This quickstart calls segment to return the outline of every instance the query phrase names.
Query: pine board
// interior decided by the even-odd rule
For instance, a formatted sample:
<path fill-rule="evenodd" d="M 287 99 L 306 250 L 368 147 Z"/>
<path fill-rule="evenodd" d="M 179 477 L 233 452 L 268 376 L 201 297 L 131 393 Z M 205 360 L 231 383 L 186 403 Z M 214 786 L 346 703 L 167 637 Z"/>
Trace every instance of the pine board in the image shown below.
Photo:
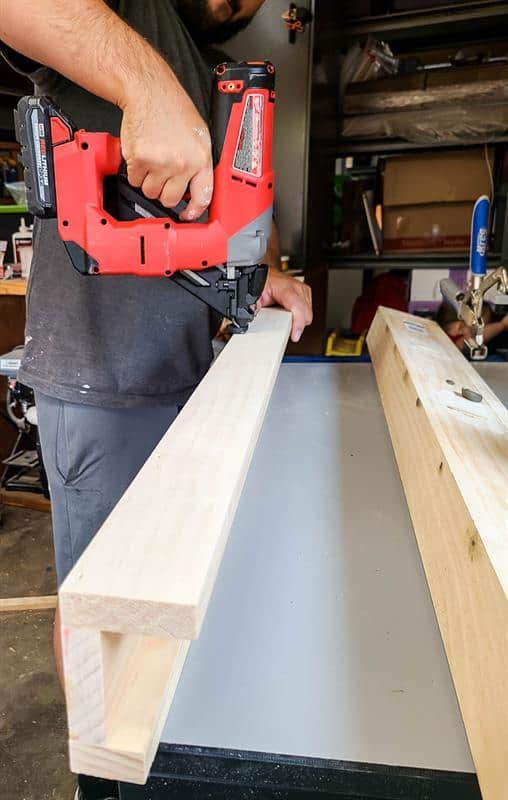
<path fill-rule="evenodd" d="M 145 782 L 191 639 L 197 638 L 209 602 L 230 529 L 290 331 L 292 315 L 282 310 L 268 309 L 261 311 L 245 336 L 234 335 L 60 588 L 59 601 L 63 626 L 63 652 L 72 770 L 96 776 L 140 783 Z"/>
<path fill-rule="evenodd" d="M 506 679 L 508 658 L 508 411 L 436 323 L 380 307 L 368 336 L 368 345 L 424 567 L 484 800 L 505 800 L 508 757 L 508 683 Z M 462 387 L 479 392 L 483 398 L 479 404 L 462 398 Z"/>

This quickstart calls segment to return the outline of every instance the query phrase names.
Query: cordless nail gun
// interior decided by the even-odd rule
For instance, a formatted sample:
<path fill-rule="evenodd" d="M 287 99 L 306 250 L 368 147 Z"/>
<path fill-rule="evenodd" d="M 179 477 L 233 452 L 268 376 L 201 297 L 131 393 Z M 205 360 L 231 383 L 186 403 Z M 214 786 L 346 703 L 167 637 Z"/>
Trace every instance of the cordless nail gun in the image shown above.
<path fill-rule="evenodd" d="M 75 269 L 85 276 L 118 275 L 168 277 L 230 320 L 232 332 L 245 332 L 254 315 L 254 306 L 263 291 L 268 269 L 263 262 L 272 225 L 273 189 L 272 150 L 275 69 L 270 62 L 221 63 L 214 71 L 211 130 L 214 159 L 214 190 L 207 221 L 181 222 L 178 216 L 182 206 L 169 210 L 129 185 L 125 172 L 119 139 L 109 134 L 77 130 L 69 119 L 46 97 L 26 97 L 20 100 L 15 115 L 17 138 L 20 143 L 29 210 L 40 218 L 57 218 L 59 234 Z M 171 130 L 160 134 L 171 136 Z"/>
<path fill-rule="evenodd" d="M 471 228 L 470 261 L 467 289 L 463 291 L 451 278 L 443 279 L 439 284 L 444 299 L 456 310 L 458 319 L 463 321 L 471 330 L 472 336 L 467 338 L 465 342 L 466 354 L 473 360 L 482 360 L 487 357 L 488 351 L 484 341 L 483 303 L 486 292 L 494 287 L 498 290 L 494 300 L 495 306 L 507 308 L 508 304 L 508 254 L 503 252 L 501 265 L 488 275 L 487 268 L 487 256 L 490 202 L 488 196 L 484 195 L 477 200 L 473 209 Z"/>

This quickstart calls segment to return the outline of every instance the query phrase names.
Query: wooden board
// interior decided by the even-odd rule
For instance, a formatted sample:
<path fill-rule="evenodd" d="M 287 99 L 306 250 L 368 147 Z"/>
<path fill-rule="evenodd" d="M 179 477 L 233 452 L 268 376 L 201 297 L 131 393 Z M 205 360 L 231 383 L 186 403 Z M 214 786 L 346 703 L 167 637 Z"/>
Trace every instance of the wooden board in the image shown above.
<path fill-rule="evenodd" d="M 26 295 L 27 282 L 26 279 L 8 279 L 4 280 L 0 280 L 0 295 L 7 295 L 22 296 Z"/>
<path fill-rule="evenodd" d="M 198 634 L 205 614 L 247 472 L 290 331 L 292 315 L 281 310 L 265 309 L 259 314 L 246 335 L 232 338 L 63 584 L 59 593 L 63 627 L 63 647 L 72 770 L 102 777 L 143 783 L 146 779 L 189 644 Z"/>
<path fill-rule="evenodd" d="M 49 500 L 39 493 L 31 492 L 10 491 L 0 490 L 0 505 L 28 508 L 34 510 L 49 512 L 51 511 L 51 505 Z"/>
<path fill-rule="evenodd" d="M 508 749 L 508 411 L 436 323 L 380 307 L 367 339 L 399 469 L 477 772 L 484 800 L 505 800 Z M 461 397 L 463 387 L 479 392 L 483 398 L 479 404 Z"/>
<path fill-rule="evenodd" d="M 32 596 L 12 598 L 0 598 L 0 613 L 7 611 L 19 612 L 20 611 L 37 611 L 51 609 L 55 609 L 57 604 L 57 595 L 51 595 L 49 596 Z"/>

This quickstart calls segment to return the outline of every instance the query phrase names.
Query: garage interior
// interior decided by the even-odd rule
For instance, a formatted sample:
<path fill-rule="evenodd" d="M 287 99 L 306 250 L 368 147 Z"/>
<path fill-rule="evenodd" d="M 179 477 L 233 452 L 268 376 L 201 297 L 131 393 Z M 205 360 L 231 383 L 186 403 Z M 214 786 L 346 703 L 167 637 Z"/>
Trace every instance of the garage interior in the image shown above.
<path fill-rule="evenodd" d="M 485 295 L 485 353 L 443 296 L 442 282 L 452 279 L 464 297 L 470 275 L 472 207 L 482 195 L 489 199 L 484 261 L 489 275 L 508 263 L 508 3 L 491 0 L 432 2 L 428 0 L 298 0 L 268 0 L 249 27 L 224 46 L 232 60 L 268 59 L 277 67 L 277 97 L 274 141 L 275 211 L 281 246 L 281 267 L 313 287 L 314 320 L 297 344 L 289 341 L 247 477 L 201 634 L 190 650 L 146 783 L 120 777 L 114 781 L 119 800 L 164 800 L 175 797 L 293 799 L 302 794 L 345 800 L 500 800 L 508 796 L 494 764 L 477 744 L 475 724 L 464 710 L 457 657 L 451 659 L 428 560 L 435 561 L 422 546 L 412 502 L 432 505 L 439 492 L 422 478 L 421 502 L 415 497 L 386 407 L 404 393 L 404 383 L 384 384 L 384 350 L 378 339 L 381 321 L 406 375 L 414 376 L 396 318 L 381 318 L 380 306 L 414 317 L 417 334 L 434 341 L 434 320 L 443 334 L 446 369 L 465 377 L 446 406 L 473 419 L 468 455 L 482 493 L 492 476 L 481 469 L 488 450 L 499 470 L 508 462 L 508 433 L 500 407 L 508 404 L 508 300 L 501 279 Z M 67 712 L 53 664 L 52 635 L 57 589 L 51 530 L 51 504 L 39 446 L 33 392 L 15 381 L 23 344 L 34 218 L 27 206 L 12 114 L 21 97 L 33 94 L 33 85 L 0 58 L 0 581 L 0 796 L 6 800 L 65 800 L 74 796 L 76 780 L 69 768 Z M 493 561 L 492 573 L 504 592 L 496 608 L 499 642 L 478 624 L 479 657 L 497 665 L 484 679 L 492 683 L 506 647 L 508 573 Z M 508 726 L 507 691 L 498 685 L 500 711 L 491 725 L 499 739 Z M 432 364 L 414 356 L 416 402 L 432 417 L 417 383 Z M 508 515 L 496 517 L 499 550 L 506 551 Z M 498 427 L 474 436 L 491 403 Z M 507 508 L 497 474 L 490 484 L 500 509 Z M 477 521 L 469 507 L 473 556 Z M 422 452 L 415 423 L 414 448 Z"/>

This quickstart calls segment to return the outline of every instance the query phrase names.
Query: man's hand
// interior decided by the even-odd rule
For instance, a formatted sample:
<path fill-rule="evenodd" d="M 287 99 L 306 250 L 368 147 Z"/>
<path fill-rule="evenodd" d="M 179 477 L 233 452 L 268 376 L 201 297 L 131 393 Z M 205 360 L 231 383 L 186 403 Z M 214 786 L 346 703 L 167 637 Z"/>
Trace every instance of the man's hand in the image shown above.
<path fill-rule="evenodd" d="M 182 220 L 191 221 L 200 217 L 210 204 L 213 190 L 213 166 L 210 134 L 206 125 L 188 95 L 168 70 L 165 83 L 135 91 L 123 106 L 123 117 L 121 131 L 122 153 L 126 161 L 128 179 L 131 185 L 139 187 L 147 198 L 159 200 L 167 208 L 176 207 L 189 185 L 191 197 L 186 209 L 180 215 Z M 170 137 L 162 132 L 171 131 Z"/>
<path fill-rule="evenodd" d="M 14 49 L 42 64 L 49 66 L 92 93 L 120 107 L 124 113 L 121 134 L 122 153 L 127 163 L 129 181 L 135 186 L 140 186 L 148 198 L 160 200 L 167 207 L 176 206 L 190 184 L 191 201 L 180 217 L 188 221 L 199 217 L 210 203 L 213 189 L 213 178 L 210 136 L 205 123 L 169 65 L 149 43 L 129 26 L 102 0 L 0 0 L 0 39 Z"/>
<path fill-rule="evenodd" d="M 305 327 L 311 324 L 313 318 L 312 307 L 312 293 L 310 287 L 293 278 L 288 276 L 276 269 L 270 268 L 264 290 L 258 302 L 258 308 L 274 305 L 280 305 L 285 309 L 292 312 L 293 320 L 291 335 L 291 339 L 294 343 L 299 341 Z"/>
<path fill-rule="evenodd" d="M 485 344 L 501 334 L 505 333 L 508 329 L 508 313 L 502 319 L 496 322 L 489 322 L 485 324 L 484 331 L 484 338 Z M 470 336 L 472 330 L 468 329 Z"/>

